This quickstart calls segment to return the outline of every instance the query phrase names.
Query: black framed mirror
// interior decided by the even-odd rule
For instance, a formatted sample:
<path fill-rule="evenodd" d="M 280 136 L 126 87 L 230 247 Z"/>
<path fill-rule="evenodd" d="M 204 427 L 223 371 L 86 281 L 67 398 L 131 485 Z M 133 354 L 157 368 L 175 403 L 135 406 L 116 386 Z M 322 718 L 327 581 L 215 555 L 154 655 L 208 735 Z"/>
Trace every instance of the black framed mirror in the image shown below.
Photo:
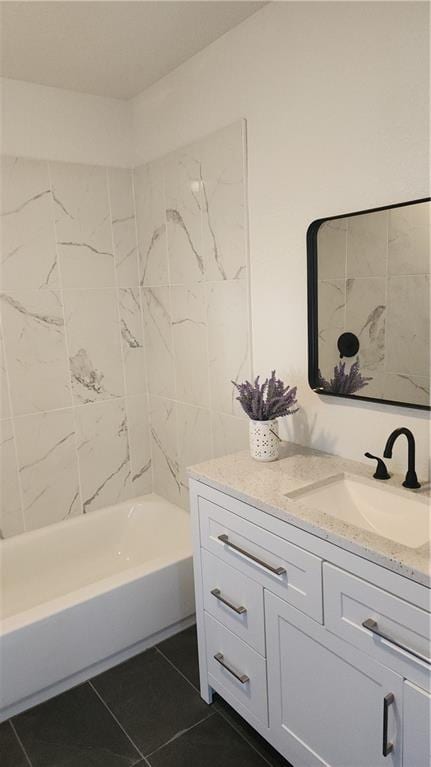
<path fill-rule="evenodd" d="M 318 394 L 372 401 L 430 410 L 430 233 L 431 197 L 417 200 L 314 220 L 307 230 L 309 385 Z"/>

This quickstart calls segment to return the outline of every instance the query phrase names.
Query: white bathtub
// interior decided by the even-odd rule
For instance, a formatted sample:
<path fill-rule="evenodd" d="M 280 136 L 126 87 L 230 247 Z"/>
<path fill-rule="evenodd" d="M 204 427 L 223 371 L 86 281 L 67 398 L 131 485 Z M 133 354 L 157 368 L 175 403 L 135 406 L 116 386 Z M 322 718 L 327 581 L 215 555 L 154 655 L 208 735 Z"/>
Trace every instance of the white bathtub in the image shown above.
<path fill-rule="evenodd" d="M 0 721 L 61 692 L 160 641 L 194 622 L 194 605 L 191 534 L 188 513 L 156 495 L 151 494 L 0 542 L 1 601 L 0 624 Z"/>

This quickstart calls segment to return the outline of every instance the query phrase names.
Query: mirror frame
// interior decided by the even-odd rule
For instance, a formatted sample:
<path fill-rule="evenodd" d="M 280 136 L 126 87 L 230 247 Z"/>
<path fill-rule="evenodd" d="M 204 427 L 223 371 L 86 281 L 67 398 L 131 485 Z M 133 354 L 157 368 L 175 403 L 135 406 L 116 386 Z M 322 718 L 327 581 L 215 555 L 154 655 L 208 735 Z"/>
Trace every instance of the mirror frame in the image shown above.
<path fill-rule="evenodd" d="M 317 237 L 320 226 L 327 221 L 345 218 L 423 203 L 431 201 L 431 196 L 404 202 L 373 208 L 316 219 L 309 225 L 306 238 L 307 248 L 307 277 L 308 331 L 308 382 L 310 387 L 316 394 L 339 398 L 371 402 L 395 406 L 399 406 L 428 411 L 431 411 L 431 405 L 422 405 L 418 404 L 353 394 L 342 394 L 328 391 L 319 386 L 317 377 L 318 369 L 318 268 Z"/>

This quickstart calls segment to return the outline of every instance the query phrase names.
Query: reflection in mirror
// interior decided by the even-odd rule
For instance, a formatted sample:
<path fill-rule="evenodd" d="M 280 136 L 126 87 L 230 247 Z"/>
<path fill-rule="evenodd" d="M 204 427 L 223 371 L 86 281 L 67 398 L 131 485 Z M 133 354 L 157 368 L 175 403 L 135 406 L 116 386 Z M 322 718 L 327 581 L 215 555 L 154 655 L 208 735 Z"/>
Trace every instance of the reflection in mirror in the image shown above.
<path fill-rule="evenodd" d="M 421 407 L 430 407 L 430 202 L 426 200 L 368 212 L 317 221 L 309 229 L 308 237 L 310 320 L 310 384 L 314 389 L 334 394 L 401 403 Z"/>

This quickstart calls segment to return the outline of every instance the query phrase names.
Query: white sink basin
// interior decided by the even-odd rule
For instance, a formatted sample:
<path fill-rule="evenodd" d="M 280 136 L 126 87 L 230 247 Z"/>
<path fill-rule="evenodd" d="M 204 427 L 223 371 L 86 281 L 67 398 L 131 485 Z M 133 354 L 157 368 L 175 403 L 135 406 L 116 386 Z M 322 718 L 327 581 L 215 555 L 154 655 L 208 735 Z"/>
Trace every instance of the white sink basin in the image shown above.
<path fill-rule="evenodd" d="M 381 486 L 385 483 L 346 474 L 340 474 L 286 494 L 288 498 L 301 501 L 309 507 L 326 513 L 341 520 L 412 548 L 417 548 L 430 540 L 431 522 L 429 498 L 424 497 L 406 490 Z"/>

